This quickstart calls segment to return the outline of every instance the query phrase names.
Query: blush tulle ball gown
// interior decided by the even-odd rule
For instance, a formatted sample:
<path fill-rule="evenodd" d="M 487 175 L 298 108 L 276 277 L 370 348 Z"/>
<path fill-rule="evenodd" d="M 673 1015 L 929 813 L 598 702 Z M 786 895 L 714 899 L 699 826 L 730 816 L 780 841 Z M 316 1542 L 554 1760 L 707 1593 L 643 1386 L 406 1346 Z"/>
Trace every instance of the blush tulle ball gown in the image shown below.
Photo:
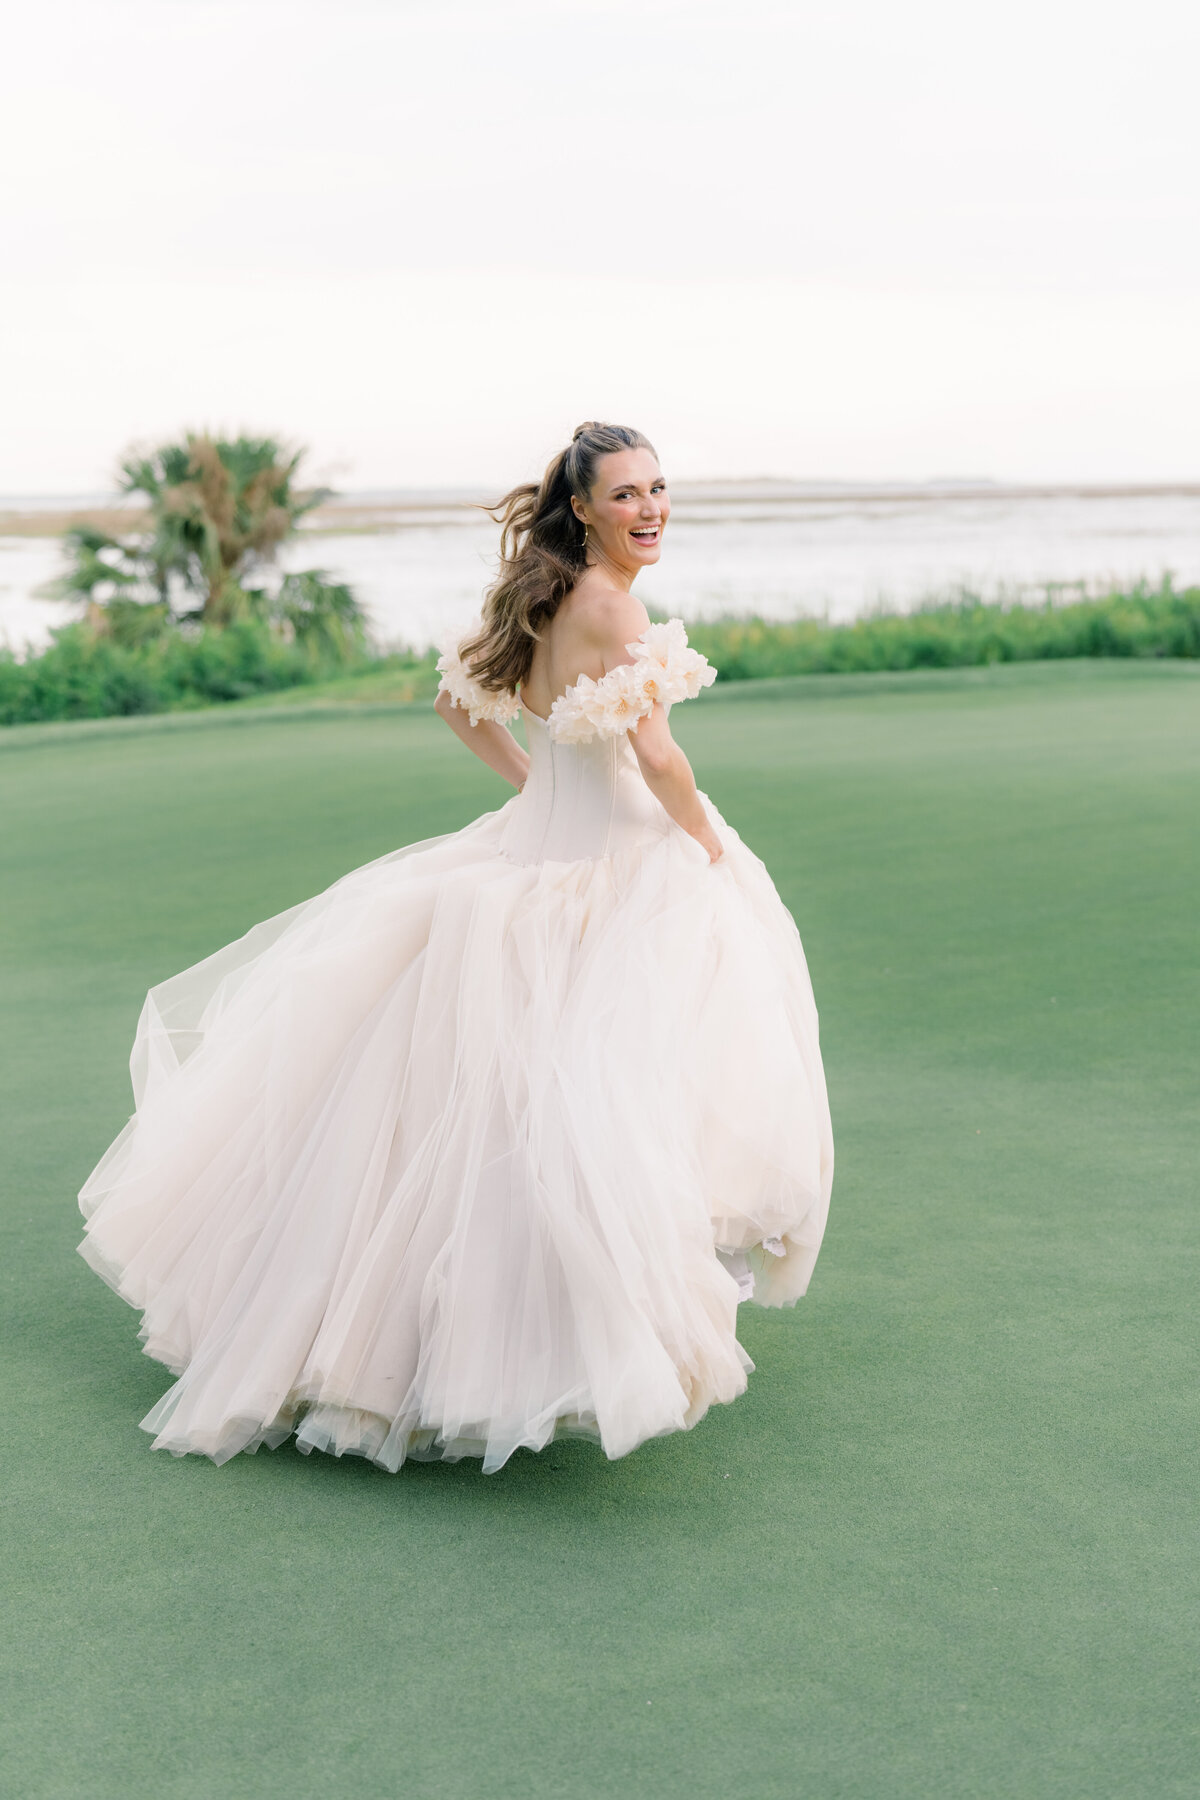
<path fill-rule="evenodd" d="M 693 698 L 716 674 L 675 622 L 652 626 L 630 648 L 636 661 L 566 690 L 546 719 L 478 686 L 452 649 L 441 660 L 442 684 L 473 719 L 524 717 L 531 764 L 524 790 L 462 830 L 389 853 L 149 992 L 131 1060 L 137 1110 L 82 1189 L 86 1261 L 143 1315 L 143 1346 L 178 1378 L 142 1423 L 159 1447 L 223 1460 L 295 1434 L 300 1448 L 362 1455 L 393 1471 L 408 1457 L 482 1457 L 485 1471 L 564 1432 L 591 1436 L 614 1458 L 740 1394 L 752 1365 L 735 1337 L 738 1300 L 787 1305 L 805 1292 L 824 1230 L 834 1159 L 813 998 L 799 935 L 763 864 L 703 799 L 725 853 L 714 865 L 645 786 L 626 729 L 654 703 Z"/>

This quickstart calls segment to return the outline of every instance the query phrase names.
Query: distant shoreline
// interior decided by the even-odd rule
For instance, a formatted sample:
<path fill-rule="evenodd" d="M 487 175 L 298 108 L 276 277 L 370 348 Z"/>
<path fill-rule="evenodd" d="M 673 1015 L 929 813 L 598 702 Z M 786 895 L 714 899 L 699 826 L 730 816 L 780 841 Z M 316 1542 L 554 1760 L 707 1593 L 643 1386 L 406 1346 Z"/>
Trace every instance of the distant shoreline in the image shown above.
<path fill-rule="evenodd" d="M 760 504 L 800 511 L 813 506 L 878 504 L 941 505 L 958 501 L 993 502 L 1175 498 L 1200 500 L 1200 481 L 1075 483 L 1004 483 L 986 480 L 903 483 L 802 482 L 763 478 L 672 483 L 672 497 L 683 518 L 692 512 Z M 499 492 L 443 488 L 426 490 L 399 489 L 340 493 L 313 512 L 303 529 L 326 534 L 386 532 L 420 526 L 461 523 L 472 514 L 482 523 L 487 516 L 477 509 L 499 497 Z M 144 516 L 141 508 L 124 503 L 118 496 L 0 496 L 0 537 L 56 538 L 72 526 L 84 524 L 115 534 L 139 528 Z"/>

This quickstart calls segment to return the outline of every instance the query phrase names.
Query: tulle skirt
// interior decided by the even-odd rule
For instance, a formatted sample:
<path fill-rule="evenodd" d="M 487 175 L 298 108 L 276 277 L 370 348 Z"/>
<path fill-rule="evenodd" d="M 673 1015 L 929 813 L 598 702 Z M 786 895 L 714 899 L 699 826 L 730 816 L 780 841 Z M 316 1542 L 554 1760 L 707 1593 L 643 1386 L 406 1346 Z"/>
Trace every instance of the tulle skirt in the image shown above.
<path fill-rule="evenodd" d="M 385 855 L 149 993 L 131 1059 L 137 1111 L 84 1186 L 85 1258 L 141 1314 L 144 1348 L 179 1377 L 143 1423 L 159 1447 L 224 1459 L 295 1434 L 301 1448 L 364 1454 L 392 1471 L 407 1457 L 481 1456 L 486 1470 L 565 1431 L 590 1435 L 614 1458 L 738 1395 L 752 1366 L 735 1333 L 739 1270 L 765 1304 L 788 1304 L 804 1292 L 821 1242 L 832 1175 L 832 1145 L 812 994 L 797 930 L 762 864 L 710 807 L 727 852 L 716 866 L 682 831 L 608 857 L 567 862 L 515 862 L 500 848 L 506 807 L 456 833 Z"/>

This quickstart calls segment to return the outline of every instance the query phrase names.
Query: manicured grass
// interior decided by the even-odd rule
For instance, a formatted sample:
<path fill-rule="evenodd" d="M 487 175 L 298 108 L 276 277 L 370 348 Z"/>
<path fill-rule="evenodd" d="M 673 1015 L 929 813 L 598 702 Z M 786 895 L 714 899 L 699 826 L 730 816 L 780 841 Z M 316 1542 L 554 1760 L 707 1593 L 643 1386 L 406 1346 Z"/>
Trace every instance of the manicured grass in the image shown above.
<path fill-rule="evenodd" d="M 794 1313 L 743 1312 L 743 1339 L 759 1366 L 744 1400 L 613 1465 L 587 1444 L 563 1444 L 484 1479 L 473 1464 L 379 1470 L 283 1450 L 214 1467 L 152 1454 L 136 1423 L 170 1378 L 137 1352 L 134 1317 L 76 1258 L 75 1189 L 129 1110 L 125 1057 L 144 988 L 389 846 L 464 823 L 504 794 L 425 709 L 229 715 L 6 733 L 1 758 L 6 1453 L 4 1793 L 104 1800 L 338 1796 L 602 1800 L 1095 1800 L 1194 1795 L 1197 1590 L 1195 1361 L 1200 682 L 1149 664 L 1085 669 L 726 687 L 674 715 L 705 788 L 770 867 L 805 936 L 822 1015 L 839 1161 L 829 1233 L 809 1298 Z"/>

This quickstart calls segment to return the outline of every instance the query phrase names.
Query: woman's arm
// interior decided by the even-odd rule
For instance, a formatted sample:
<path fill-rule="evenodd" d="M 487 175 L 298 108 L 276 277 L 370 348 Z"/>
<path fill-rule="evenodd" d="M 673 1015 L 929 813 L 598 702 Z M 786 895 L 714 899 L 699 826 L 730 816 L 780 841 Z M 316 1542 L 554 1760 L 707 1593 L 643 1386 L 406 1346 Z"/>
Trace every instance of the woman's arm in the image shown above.
<path fill-rule="evenodd" d="M 707 850 L 711 863 L 717 862 L 725 852 L 699 797 L 690 763 L 671 735 L 667 709 L 659 702 L 628 731 L 645 782 L 672 819 Z M 642 603 L 630 593 L 606 593 L 591 619 L 593 640 L 602 657 L 605 673 L 630 663 L 629 644 L 645 631 L 650 620 Z"/>
<path fill-rule="evenodd" d="M 520 791 L 528 772 L 530 759 L 507 728 L 493 720 L 483 719 L 472 726 L 467 710 L 453 704 L 449 692 L 444 689 L 435 698 L 434 708 L 466 746 L 490 768 Z"/>
<path fill-rule="evenodd" d="M 628 734 L 647 785 L 672 819 L 701 844 L 714 864 L 723 854 L 723 848 L 699 797 L 690 763 L 671 735 L 666 707 L 656 702 L 651 713 L 641 718 Z"/>

